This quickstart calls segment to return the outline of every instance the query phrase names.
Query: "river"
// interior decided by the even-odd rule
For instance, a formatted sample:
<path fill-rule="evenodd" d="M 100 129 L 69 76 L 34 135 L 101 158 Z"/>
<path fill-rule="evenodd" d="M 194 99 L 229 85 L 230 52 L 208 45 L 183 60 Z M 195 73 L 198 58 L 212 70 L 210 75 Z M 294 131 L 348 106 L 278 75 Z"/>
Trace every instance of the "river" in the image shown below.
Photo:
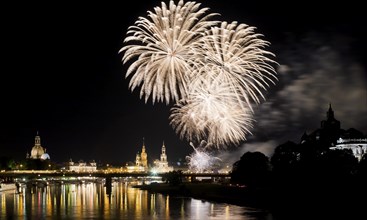
<path fill-rule="evenodd" d="M 207 219 L 230 220 L 241 219 L 250 220 L 273 220 L 272 215 L 265 211 L 252 208 L 222 203 L 209 202 L 186 197 L 178 197 L 166 195 L 149 193 L 146 191 L 131 187 L 128 182 L 116 181 L 112 183 L 111 194 L 106 194 L 106 188 L 103 183 L 94 182 L 84 183 L 57 183 L 45 185 L 22 185 L 18 192 L 15 190 L 4 192 L 0 192 L 0 219 L 91 219 L 155 219 L 159 220 L 168 219 L 194 219 L 203 220 Z"/>

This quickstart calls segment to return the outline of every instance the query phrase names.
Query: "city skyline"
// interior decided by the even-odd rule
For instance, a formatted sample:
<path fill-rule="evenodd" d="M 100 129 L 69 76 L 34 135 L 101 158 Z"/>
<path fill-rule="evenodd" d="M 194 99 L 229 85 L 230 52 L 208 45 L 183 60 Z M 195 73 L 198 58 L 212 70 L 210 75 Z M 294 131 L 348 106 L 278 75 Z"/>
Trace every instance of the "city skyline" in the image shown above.
<path fill-rule="evenodd" d="M 147 11 L 159 5 L 161 1 L 154 1 L 147 3 L 135 2 L 130 6 L 114 3 L 75 5 L 66 4 L 60 5 L 11 5 L 7 8 L 18 20 L 4 20 L 4 59 L 1 97 L 3 110 L 0 128 L 0 139 L 1 155 L 24 159 L 33 146 L 34 136 L 38 130 L 44 146 L 52 159 L 59 162 L 78 159 L 118 163 L 133 161 L 137 151 L 141 148 L 144 137 L 148 154 L 158 159 L 163 140 L 167 148 L 167 154 L 171 161 L 183 160 L 193 151 L 188 142 L 179 139 L 169 124 L 168 119 L 170 107 L 163 103 L 146 104 L 140 99 L 137 91 L 130 93 L 125 75 L 127 67 L 123 66 L 118 51 L 122 47 L 127 28 L 140 16 L 145 16 Z M 253 25 L 271 43 L 270 50 L 274 52 L 280 65 L 277 69 L 279 80 L 278 85 L 267 92 L 266 99 L 254 109 L 256 121 L 252 130 L 253 135 L 248 137 L 243 146 L 233 150 L 242 151 L 260 149 L 269 153 L 275 145 L 289 139 L 297 141 L 304 132 L 313 130 L 319 127 L 318 123 L 324 118 L 330 102 L 343 129 L 355 128 L 366 134 L 367 106 L 366 63 L 362 55 L 365 50 L 366 27 L 363 23 L 366 17 L 357 6 L 340 6 L 331 10 L 304 3 L 302 11 L 299 6 L 273 3 L 266 6 L 256 3 L 229 0 L 225 1 L 197 1 L 212 12 L 221 14 L 220 19 Z M 354 10 L 354 14 L 346 16 L 341 12 Z M 233 159 L 237 161 L 240 155 L 232 154 Z"/>

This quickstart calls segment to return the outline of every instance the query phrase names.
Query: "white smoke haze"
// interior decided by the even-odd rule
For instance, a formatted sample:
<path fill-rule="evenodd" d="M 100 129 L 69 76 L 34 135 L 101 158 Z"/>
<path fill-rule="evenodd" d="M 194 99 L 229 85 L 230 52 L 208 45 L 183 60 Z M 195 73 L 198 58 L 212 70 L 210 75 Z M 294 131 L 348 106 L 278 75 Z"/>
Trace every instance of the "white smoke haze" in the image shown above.
<path fill-rule="evenodd" d="M 221 160 L 222 167 L 231 166 L 237 161 L 240 160 L 240 157 L 247 152 L 255 152 L 257 151 L 262 153 L 268 157 L 270 158 L 272 156 L 274 149 L 277 145 L 278 143 L 274 141 L 266 141 L 268 142 L 247 143 L 244 144 L 237 148 L 232 151 L 225 151 L 217 153 L 216 157 L 220 158 Z"/>
<path fill-rule="evenodd" d="M 248 137 L 248 141 L 235 152 L 230 153 L 236 162 L 246 151 L 259 151 L 268 156 L 272 154 L 275 147 L 289 140 L 298 143 L 304 131 L 309 133 L 320 128 L 320 121 L 326 119 L 326 113 L 331 103 L 336 119 L 341 122 L 341 128 L 345 129 L 354 128 L 367 135 L 367 78 L 366 67 L 359 63 L 353 52 L 352 39 L 345 38 L 340 35 L 323 34 L 315 34 L 311 33 L 297 41 L 287 42 L 278 46 L 278 51 L 277 55 L 280 65 L 278 69 L 279 83 L 273 91 L 269 91 L 267 100 L 255 109 L 255 119 L 253 135 Z M 228 157 L 224 154 L 222 160 Z"/>

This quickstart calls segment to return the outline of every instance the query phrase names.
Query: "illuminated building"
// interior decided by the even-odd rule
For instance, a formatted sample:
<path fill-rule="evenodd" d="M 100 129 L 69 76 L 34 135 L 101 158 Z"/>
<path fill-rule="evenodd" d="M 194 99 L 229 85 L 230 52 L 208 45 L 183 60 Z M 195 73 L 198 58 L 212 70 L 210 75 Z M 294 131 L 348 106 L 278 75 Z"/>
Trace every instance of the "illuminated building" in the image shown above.
<path fill-rule="evenodd" d="M 301 144 L 310 143 L 310 144 L 319 145 L 323 147 L 326 147 L 332 150 L 337 149 L 349 149 L 353 152 L 354 156 L 360 160 L 365 153 L 367 153 L 367 137 L 361 132 L 353 128 L 347 130 L 341 129 L 340 121 L 336 120 L 334 116 L 334 112 L 330 104 L 328 110 L 326 114 L 327 118 L 321 121 L 321 128 L 316 130 L 309 135 L 304 134 L 301 139 Z"/>
<path fill-rule="evenodd" d="M 97 171 L 97 166 L 95 161 L 93 160 L 92 162 L 88 163 L 87 163 L 82 160 L 81 160 L 77 163 L 73 162 L 71 158 L 70 161 L 68 163 L 68 169 L 69 171 L 80 172 L 93 172 Z"/>
<path fill-rule="evenodd" d="M 143 139 L 142 151 L 140 154 L 139 152 L 136 154 L 135 165 L 127 164 L 126 167 L 127 172 L 147 172 L 148 170 L 148 159 L 145 147 L 144 138 Z"/>
<path fill-rule="evenodd" d="M 148 168 L 148 165 L 147 154 L 145 149 L 144 138 L 143 141 L 142 151 L 140 155 L 140 159 L 141 165 L 142 166 L 146 169 Z"/>
<path fill-rule="evenodd" d="M 46 153 L 46 149 L 41 146 L 41 140 L 37 130 L 37 133 L 35 137 L 35 143 L 31 151 L 31 155 L 29 156 L 28 152 L 27 155 L 27 159 L 38 159 L 45 160 L 50 159 L 50 157 L 48 153 Z"/>
<path fill-rule="evenodd" d="M 161 153 L 160 160 L 156 159 L 154 162 L 154 167 L 152 168 L 152 172 L 157 173 L 163 173 L 173 171 L 173 167 L 168 166 L 168 164 L 166 152 L 166 148 L 164 142 L 163 143 Z"/>
<path fill-rule="evenodd" d="M 339 138 L 336 145 L 332 147 L 329 148 L 332 149 L 351 149 L 355 157 L 357 157 L 358 160 L 361 160 L 362 156 L 366 153 L 367 153 L 367 138 Z"/>

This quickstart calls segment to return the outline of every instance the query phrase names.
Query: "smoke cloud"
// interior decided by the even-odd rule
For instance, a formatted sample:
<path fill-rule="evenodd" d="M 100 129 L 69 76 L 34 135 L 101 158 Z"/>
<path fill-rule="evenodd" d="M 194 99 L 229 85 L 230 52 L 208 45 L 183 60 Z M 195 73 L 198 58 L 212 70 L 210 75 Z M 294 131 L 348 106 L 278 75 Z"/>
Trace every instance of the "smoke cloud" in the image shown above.
<path fill-rule="evenodd" d="M 309 133 L 320 127 L 320 121 L 326 119 L 326 113 L 331 103 L 335 114 L 335 118 L 340 121 L 343 129 L 355 128 L 365 134 L 367 133 L 367 77 L 366 69 L 355 52 L 358 46 L 353 38 L 333 33 L 309 33 L 297 39 L 290 35 L 283 43 L 277 45 L 279 66 L 277 70 L 279 81 L 273 90 L 268 91 L 267 100 L 255 108 L 255 123 L 252 136 L 249 136 L 247 142 L 240 147 L 238 151 L 222 156 L 229 159 L 234 156 L 238 160 L 246 151 L 259 151 L 268 156 L 272 155 L 275 147 L 289 140 L 298 143 L 304 131 Z"/>

